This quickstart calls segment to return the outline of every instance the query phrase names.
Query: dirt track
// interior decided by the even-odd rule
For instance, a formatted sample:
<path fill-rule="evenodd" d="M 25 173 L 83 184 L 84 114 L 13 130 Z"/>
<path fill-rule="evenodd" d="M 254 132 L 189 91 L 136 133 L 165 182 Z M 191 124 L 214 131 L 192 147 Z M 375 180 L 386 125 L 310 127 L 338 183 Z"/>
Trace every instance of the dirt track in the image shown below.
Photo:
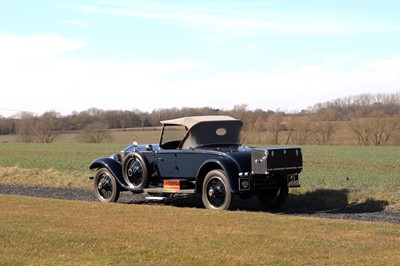
<path fill-rule="evenodd" d="M 278 213 L 282 215 L 290 215 L 316 217 L 334 219 L 374 221 L 393 223 L 400 224 L 400 212 L 384 210 L 388 203 L 381 201 L 375 201 L 371 200 L 361 204 L 348 205 L 346 199 L 346 191 L 323 191 L 325 196 L 330 193 L 329 197 L 336 197 L 335 205 L 318 202 L 318 192 L 310 195 L 304 196 L 289 195 L 288 201 L 284 208 Z M 87 189 L 73 188 L 38 187 L 28 186 L 0 184 L 0 194 L 13 194 L 44 198 L 49 198 L 70 200 L 97 201 L 92 191 Z M 193 196 L 186 198 L 172 198 L 161 203 L 159 202 L 155 204 L 163 204 L 171 206 L 203 208 L 200 197 Z M 118 202 L 126 204 L 153 204 L 155 202 L 147 202 L 142 195 L 134 195 L 128 192 L 123 192 Z M 264 211 L 255 199 L 245 200 L 239 201 L 239 209 L 247 211 L 257 212 Z"/>

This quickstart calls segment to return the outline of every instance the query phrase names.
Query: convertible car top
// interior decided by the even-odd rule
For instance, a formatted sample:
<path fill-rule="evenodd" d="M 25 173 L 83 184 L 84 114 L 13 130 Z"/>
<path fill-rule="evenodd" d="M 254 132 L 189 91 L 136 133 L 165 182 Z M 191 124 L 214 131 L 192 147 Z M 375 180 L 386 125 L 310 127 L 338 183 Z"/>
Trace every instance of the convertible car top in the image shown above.
<path fill-rule="evenodd" d="M 217 145 L 220 144 L 224 145 L 228 144 L 239 145 L 240 131 L 242 126 L 242 122 L 229 116 L 193 116 L 189 117 L 185 117 L 176 119 L 160 121 L 160 123 L 165 126 L 176 125 L 185 127 L 187 131 L 179 146 L 182 149 L 192 149 L 203 146 Z"/>

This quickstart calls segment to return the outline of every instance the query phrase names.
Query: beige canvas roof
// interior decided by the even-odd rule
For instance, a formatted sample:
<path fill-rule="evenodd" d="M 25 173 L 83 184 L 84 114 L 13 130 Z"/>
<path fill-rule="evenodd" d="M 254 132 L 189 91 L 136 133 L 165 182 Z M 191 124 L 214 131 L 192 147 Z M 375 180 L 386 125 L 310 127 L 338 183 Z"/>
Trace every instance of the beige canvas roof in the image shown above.
<path fill-rule="evenodd" d="M 167 120 L 160 121 L 161 124 L 166 125 L 164 124 L 173 125 L 182 125 L 188 128 L 189 129 L 193 127 L 195 125 L 201 122 L 214 121 L 226 121 L 239 120 L 228 116 L 217 115 L 213 116 L 196 116 L 184 117 L 175 119 Z"/>

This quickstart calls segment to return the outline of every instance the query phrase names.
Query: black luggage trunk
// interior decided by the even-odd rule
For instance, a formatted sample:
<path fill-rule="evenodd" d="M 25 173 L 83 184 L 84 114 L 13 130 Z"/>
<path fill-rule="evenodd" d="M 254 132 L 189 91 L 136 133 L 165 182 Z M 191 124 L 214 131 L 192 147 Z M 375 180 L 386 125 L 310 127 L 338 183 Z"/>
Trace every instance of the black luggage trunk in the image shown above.
<path fill-rule="evenodd" d="M 281 147 L 283 148 L 278 148 L 252 149 L 251 153 L 252 165 L 252 175 L 267 175 L 273 173 L 282 173 L 286 174 L 295 173 L 300 173 L 302 169 L 302 152 L 300 148 Z"/>

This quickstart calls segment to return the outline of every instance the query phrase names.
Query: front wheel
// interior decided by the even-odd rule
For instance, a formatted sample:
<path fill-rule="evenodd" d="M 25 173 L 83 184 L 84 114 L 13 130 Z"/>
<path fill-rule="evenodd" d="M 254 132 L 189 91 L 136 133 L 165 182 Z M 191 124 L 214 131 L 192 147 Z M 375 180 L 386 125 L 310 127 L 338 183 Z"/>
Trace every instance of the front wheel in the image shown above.
<path fill-rule="evenodd" d="M 257 198 L 258 200 L 265 208 L 275 210 L 281 208 L 286 201 L 286 200 L 288 196 L 288 187 L 287 185 L 283 185 L 279 187 L 278 188 L 264 191 L 261 191 L 257 192 Z"/>
<path fill-rule="evenodd" d="M 207 209 L 214 210 L 226 210 L 233 209 L 235 204 L 235 196 L 232 192 L 227 178 L 225 174 L 222 170 L 211 170 L 206 176 L 203 183 L 202 190 L 202 200 L 204 205 Z"/>
<path fill-rule="evenodd" d="M 120 193 L 120 189 L 116 182 L 115 178 L 108 170 L 104 168 L 99 168 L 95 174 L 94 179 L 94 189 L 96 198 L 100 200 L 102 202 L 115 202 L 118 200 Z"/>

